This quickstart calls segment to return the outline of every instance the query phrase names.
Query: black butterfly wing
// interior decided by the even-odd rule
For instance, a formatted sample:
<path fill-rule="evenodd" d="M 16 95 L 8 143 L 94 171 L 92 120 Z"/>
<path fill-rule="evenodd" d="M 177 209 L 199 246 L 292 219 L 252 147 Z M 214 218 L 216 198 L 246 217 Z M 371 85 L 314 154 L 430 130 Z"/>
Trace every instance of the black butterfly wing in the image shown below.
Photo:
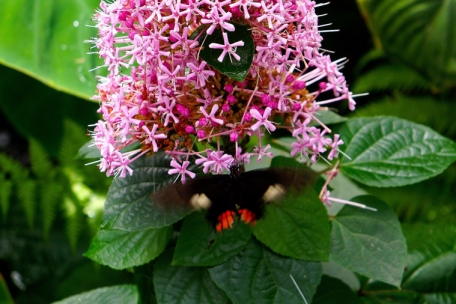
<path fill-rule="evenodd" d="M 205 193 L 209 189 L 210 193 L 216 193 L 218 188 L 219 189 L 225 185 L 229 179 L 229 175 L 208 175 L 206 176 L 198 177 L 194 179 L 187 180 L 185 184 L 178 182 L 162 188 L 152 194 L 151 197 L 153 203 L 161 213 L 166 214 L 179 212 L 180 213 L 185 214 L 195 209 L 204 208 L 202 198 L 198 202 L 198 195 Z"/>
<path fill-rule="evenodd" d="M 242 173 L 238 176 L 234 175 L 210 175 L 189 180 L 184 184 L 179 182 L 163 188 L 152 194 L 152 201 L 163 214 L 176 213 L 184 215 L 195 209 L 207 208 L 206 219 L 218 232 L 231 227 L 234 221 L 234 214 L 238 214 L 241 220 L 247 223 L 253 224 L 264 215 L 265 204 L 283 197 L 285 192 L 292 190 L 299 191 L 305 187 L 314 183 L 317 176 L 315 172 L 309 169 L 297 168 L 274 167 L 274 168 L 254 170 Z"/>
<path fill-rule="evenodd" d="M 238 213 L 240 217 L 244 222 L 253 224 L 264 215 L 265 205 L 270 202 L 280 200 L 289 191 L 294 191 L 298 192 L 305 188 L 315 183 L 317 176 L 315 172 L 309 169 L 288 167 L 274 167 L 274 168 L 254 170 L 243 173 L 239 178 L 238 187 L 239 196 L 238 203 Z"/>

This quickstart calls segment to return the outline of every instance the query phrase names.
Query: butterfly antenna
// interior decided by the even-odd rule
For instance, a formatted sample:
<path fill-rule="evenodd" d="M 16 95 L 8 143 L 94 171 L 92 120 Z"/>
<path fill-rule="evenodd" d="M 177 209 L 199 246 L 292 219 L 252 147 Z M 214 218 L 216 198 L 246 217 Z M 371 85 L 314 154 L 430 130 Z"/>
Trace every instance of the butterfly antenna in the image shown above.
<path fill-rule="evenodd" d="M 302 298 L 305 304 L 309 304 L 308 303 L 304 295 L 300 289 L 298 285 L 292 275 L 290 273 L 290 277 L 292 281 Z"/>

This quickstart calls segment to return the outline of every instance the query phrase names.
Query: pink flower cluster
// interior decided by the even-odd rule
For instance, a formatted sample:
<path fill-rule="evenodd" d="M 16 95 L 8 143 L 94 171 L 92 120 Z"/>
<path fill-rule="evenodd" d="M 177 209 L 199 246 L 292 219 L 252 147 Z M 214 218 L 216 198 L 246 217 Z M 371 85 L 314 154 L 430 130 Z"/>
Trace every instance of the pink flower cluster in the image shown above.
<path fill-rule="evenodd" d="M 144 154 L 152 154 L 162 149 L 172 155 L 170 174 L 180 174 L 184 183 L 186 175 L 193 178 L 194 174 L 186 169 L 193 160 L 207 172 L 221 173 L 228 168 L 235 158 L 247 161 L 254 155 L 260 162 L 264 156 L 273 156 L 261 141 L 265 133 L 283 129 L 288 130 L 295 140 L 291 145 L 291 155 L 313 163 L 327 151 L 326 158 L 332 159 L 338 156 L 339 136 L 329 137 L 331 130 L 317 119 L 320 106 L 347 99 L 352 110 L 355 103 L 338 66 L 341 62 L 334 62 L 320 50 L 322 38 L 319 33 L 315 2 L 308 0 L 116 0 L 109 3 L 102 2 L 94 17 L 99 36 L 91 40 L 108 69 L 108 76 L 99 78 L 98 93 L 94 98 L 100 101 L 102 118 L 95 126 L 92 137 L 102 156 L 98 167 L 107 174 L 122 177 L 132 173 L 130 163 Z M 203 25 L 203 31 L 198 35 L 209 36 L 216 30 L 223 32 L 223 44 L 211 43 L 208 47 L 222 52 L 216 60 L 229 64 L 240 60 L 237 49 L 244 46 L 244 40 L 229 41 L 227 34 L 236 30 L 234 23 L 249 26 L 255 47 L 253 61 L 244 80 L 237 81 L 222 73 L 200 58 L 201 46 L 198 39 L 191 39 L 193 33 Z M 244 153 L 250 139 L 257 141 L 250 153 Z M 334 97 L 328 98 L 324 92 L 331 92 Z"/>

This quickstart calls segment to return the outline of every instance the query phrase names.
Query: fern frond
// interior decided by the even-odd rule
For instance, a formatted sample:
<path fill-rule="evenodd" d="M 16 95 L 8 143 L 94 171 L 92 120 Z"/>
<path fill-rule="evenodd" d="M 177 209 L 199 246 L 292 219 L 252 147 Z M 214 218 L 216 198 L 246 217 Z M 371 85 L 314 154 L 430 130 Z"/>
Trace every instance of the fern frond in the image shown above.
<path fill-rule="evenodd" d="M 28 174 L 28 170 L 23 167 L 21 163 L 3 153 L 0 153 L 0 171 L 2 171 L 10 175 L 11 175 L 11 177 L 14 181 L 19 182 L 24 179 L 27 178 Z"/>
<path fill-rule="evenodd" d="M 55 217 L 57 206 L 61 198 L 62 191 L 61 190 L 61 185 L 57 183 L 40 183 L 40 189 L 41 195 L 40 199 L 41 207 L 41 212 L 43 223 L 43 233 L 45 237 L 48 237 L 49 233 Z"/>
<path fill-rule="evenodd" d="M 77 245 L 77 241 L 81 231 L 82 217 L 82 211 L 78 204 L 66 196 L 64 200 L 64 205 L 66 217 L 66 233 L 71 247 L 74 253 Z"/>
<path fill-rule="evenodd" d="M 3 220 L 6 221 L 7 217 L 7 215 L 10 205 L 11 196 L 13 188 L 13 183 L 9 180 L 6 179 L 4 175 L 0 173 L 0 205 L 2 212 Z"/>
<path fill-rule="evenodd" d="M 384 64 L 372 69 L 359 77 L 353 87 L 353 91 L 356 93 L 372 92 L 391 91 L 410 92 L 415 90 L 422 91 L 429 91 L 431 86 L 428 80 L 427 80 L 417 72 L 408 66 L 401 64 Z"/>
<path fill-rule="evenodd" d="M 75 166 L 76 163 L 78 167 L 80 165 L 74 161 L 75 155 L 75 151 L 77 151 L 87 142 L 89 138 L 86 134 L 87 132 L 79 126 L 79 125 L 68 119 L 64 120 L 64 134 L 62 144 L 59 153 L 59 159 L 60 163 L 64 166 Z"/>
<path fill-rule="evenodd" d="M 36 194 L 37 184 L 35 180 L 27 179 L 17 184 L 18 197 L 21 204 L 24 210 L 26 216 L 27 222 L 30 228 L 33 228 L 34 225 L 36 200 Z"/>
<path fill-rule="evenodd" d="M 49 179 L 51 171 L 52 173 L 53 166 L 50 160 L 48 155 L 43 148 L 38 142 L 34 140 L 30 140 L 29 152 L 30 156 L 30 160 L 32 171 L 38 178 L 45 179 Z"/>

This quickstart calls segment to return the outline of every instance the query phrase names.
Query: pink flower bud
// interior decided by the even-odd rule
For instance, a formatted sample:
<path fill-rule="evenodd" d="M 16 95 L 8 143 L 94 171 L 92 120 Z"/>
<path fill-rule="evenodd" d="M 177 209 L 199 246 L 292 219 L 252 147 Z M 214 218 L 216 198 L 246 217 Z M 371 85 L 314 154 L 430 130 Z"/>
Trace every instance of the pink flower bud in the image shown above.
<path fill-rule="evenodd" d="M 264 94 L 261 96 L 261 100 L 264 105 L 269 103 L 270 101 L 271 100 L 269 95 L 268 94 Z"/>
<path fill-rule="evenodd" d="M 119 14 L 118 19 L 121 21 L 125 21 L 127 20 L 127 16 L 130 15 L 125 11 L 123 11 Z"/>
<path fill-rule="evenodd" d="M 203 117 L 199 119 L 199 126 L 205 126 L 207 123 L 207 119 Z"/>
<path fill-rule="evenodd" d="M 134 22 L 130 19 L 127 19 L 125 22 L 125 26 L 129 28 L 134 28 L 133 23 Z"/>
<path fill-rule="evenodd" d="M 305 88 L 306 87 L 306 83 L 303 81 L 295 81 L 294 85 L 293 83 L 293 88 L 296 90 L 300 90 Z"/>
<path fill-rule="evenodd" d="M 235 96 L 233 95 L 228 95 L 227 100 L 227 102 L 231 105 L 233 105 L 235 102 Z"/>
<path fill-rule="evenodd" d="M 248 122 L 251 122 L 252 120 L 252 115 L 251 117 L 250 113 L 246 113 L 244 117 L 244 120 Z"/>
<path fill-rule="evenodd" d="M 140 115 L 145 116 L 147 116 L 149 112 L 147 108 L 143 107 L 144 108 L 141 108 L 139 112 L 140 112 Z"/>
<path fill-rule="evenodd" d="M 238 139 L 238 134 L 236 132 L 232 132 L 231 134 L 230 132 L 230 141 L 232 142 L 236 142 Z"/>
<path fill-rule="evenodd" d="M 293 111 L 299 111 L 301 108 L 301 104 L 298 102 L 297 102 L 293 104 Z"/>
<path fill-rule="evenodd" d="M 230 105 L 227 103 L 226 103 L 222 105 L 222 110 L 225 112 L 229 112 L 230 110 Z"/>
<path fill-rule="evenodd" d="M 230 12 L 232 13 L 233 17 L 237 17 L 238 18 L 243 17 L 243 13 L 239 10 L 239 7 L 232 7 L 234 8 L 230 8 Z"/>
<path fill-rule="evenodd" d="M 325 82 L 320 82 L 319 85 L 319 91 L 322 91 L 326 89 L 327 85 L 327 83 Z"/>
<path fill-rule="evenodd" d="M 267 105 L 267 107 L 269 107 L 274 110 L 276 110 L 278 107 L 278 103 L 274 101 L 270 101 Z M 262 114 L 263 114 L 261 111 L 259 112 Z"/>
<path fill-rule="evenodd" d="M 292 75 L 288 75 L 286 78 L 285 82 L 288 83 L 292 83 L 295 79 L 296 78 Z"/>
<path fill-rule="evenodd" d="M 205 131 L 203 130 L 198 130 L 197 133 L 197 137 L 200 139 L 204 138 L 206 135 Z"/>
<path fill-rule="evenodd" d="M 228 93 L 232 93 L 233 89 L 233 85 L 231 83 L 227 83 L 226 85 L 225 83 L 224 90 Z"/>
<path fill-rule="evenodd" d="M 193 134 L 195 131 L 194 127 L 190 125 L 187 125 L 185 128 L 185 132 L 189 134 Z"/>
<path fill-rule="evenodd" d="M 180 104 L 179 103 L 176 107 L 177 110 L 182 116 L 187 117 L 190 113 L 189 109 L 184 106 Z"/>

